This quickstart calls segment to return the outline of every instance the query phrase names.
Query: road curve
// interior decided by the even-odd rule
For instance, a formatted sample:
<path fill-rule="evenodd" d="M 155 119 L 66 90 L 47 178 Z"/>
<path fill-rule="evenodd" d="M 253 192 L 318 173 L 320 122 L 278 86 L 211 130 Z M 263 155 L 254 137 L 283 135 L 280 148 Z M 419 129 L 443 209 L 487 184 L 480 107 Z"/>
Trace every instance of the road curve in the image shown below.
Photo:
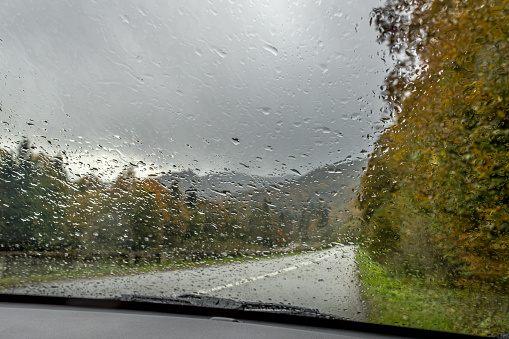
<path fill-rule="evenodd" d="M 109 277 L 51 282 L 20 288 L 11 288 L 2 292 L 8 293 L 95 298 L 114 298 L 126 294 L 132 294 L 154 296 L 176 296 L 188 293 L 195 293 L 244 301 L 280 303 L 317 309 L 321 312 L 359 321 L 364 321 L 363 303 L 360 296 L 354 246 L 339 246 L 325 250 L 297 255 L 183 269 L 117 277 Z"/>

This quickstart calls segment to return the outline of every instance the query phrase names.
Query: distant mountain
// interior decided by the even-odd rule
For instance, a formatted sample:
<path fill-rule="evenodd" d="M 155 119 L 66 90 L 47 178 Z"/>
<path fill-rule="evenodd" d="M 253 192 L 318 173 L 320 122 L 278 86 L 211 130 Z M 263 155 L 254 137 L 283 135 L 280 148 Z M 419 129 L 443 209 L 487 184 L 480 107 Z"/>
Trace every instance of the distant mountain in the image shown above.
<path fill-rule="evenodd" d="M 345 189 L 349 188 L 358 184 L 364 168 L 366 167 L 367 161 L 361 160 L 346 160 L 344 161 L 318 168 L 304 175 L 296 180 L 294 186 L 298 189 L 310 194 L 314 194 L 323 199 L 329 200 L 341 193 L 345 193 Z"/>
<path fill-rule="evenodd" d="M 176 183 L 182 192 L 192 189 L 200 196 L 219 199 L 230 198 L 247 201 L 263 202 L 268 201 L 279 208 L 294 206 L 307 202 L 314 201 L 338 206 L 351 200 L 355 196 L 353 190 L 359 182 L 360 177 L 368 160 L 358 160 L 346 159 L 337 163 L 317 168 L 301 176 L 290 175 L 275 177 L 267 177 L 235 172 L 221 172 L 200 176 L 190 170 L 162 176 L 158 179 L 164 184 L 169 187 Z"/>
<path fill-rule="evenodd" d="M 277 183 L 284 182 L 295 176 L 291 175 L 274 177 L 267 177 L 235 172 L 221 172 L 208 174 L 204 176 L 200 176 L 190 170 L 180 172 L 159 177 L 160 182 L 169 187 L 178 182 L 179 189 L 183 192 L 190 189 L 196 190 L 198 194 L 207 197 L 217 197 L 224 196 L 225 193 L 231 194 L 235 194 L 242 191 L 249 191 L 255 189 L 264 189 Z"/>
<path fill-rule="evenodd" d="M 310 205 L 311 204 L 329 205 L 332 210 L 337 210 L 341 206 L 350 202 L 355 195 L 354 190 L 359 183 L 361 175 L 367 164 L 367 160 L 353 160 L 347 159 L 347 160 L 315 169 L 310 172 L 299 177 L 296 177 L 264 187 L 241 192 L 238 196 L 246 200 L 256 201 L 260 202 L 267 201 L 276 207 L 288 209 L 293 209 L 304 204 Z"/>

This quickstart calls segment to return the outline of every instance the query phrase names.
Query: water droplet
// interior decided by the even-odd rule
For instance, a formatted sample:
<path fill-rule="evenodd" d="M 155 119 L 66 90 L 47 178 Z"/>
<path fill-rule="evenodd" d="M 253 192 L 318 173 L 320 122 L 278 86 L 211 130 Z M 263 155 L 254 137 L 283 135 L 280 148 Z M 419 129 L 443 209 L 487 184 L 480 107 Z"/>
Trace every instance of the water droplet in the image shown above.
<path fill-rule="evenodd" d="M 300 177 L 301 174 L 298 170 L 294 169 L 291 169 L 289 170 L 299 175 Z"/>
<path fill-rule="evenodd" d="M 217 54 L 222 58 L 226 58 L 228 53 L 225 49 L 219 48 L 213 48 L 213 51 Z"/>
<path fill-rule="evenodd" d="M 263 107 L 262 106 L 261 111 L 264 115 L 270 115 L 271 113 L 271 109 L 268 107 Z"/>
<path fill-rule="evenodd" d="M 266 43 L 263 47 L 265 50 L 269 52 L 275 56 L 279 55 L 278 54 L 278 49 L 275 47 L 271 45 L 267 44 Z"/>
<path fill-rule="evenodd" d="M 329 128 L 325 127 L 319 127 L 321 128 L 316 128 L 315 131 L 317 132 L 321 132 L 325 134 L 327 134 L 331 133 L 331 130 Z"/>

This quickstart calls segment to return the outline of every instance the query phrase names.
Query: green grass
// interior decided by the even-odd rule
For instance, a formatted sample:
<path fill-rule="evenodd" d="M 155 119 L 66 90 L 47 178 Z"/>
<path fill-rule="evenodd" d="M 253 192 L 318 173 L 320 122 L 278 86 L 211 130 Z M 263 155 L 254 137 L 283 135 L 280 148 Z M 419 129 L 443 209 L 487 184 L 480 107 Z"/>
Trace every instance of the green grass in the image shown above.
<path fill-rule="evenodd" d="M 359 267 L 362 294 L 368 306 L 368 321 L 374 323 L 411 327 L 450 332 L 478 335 L 497 335 L 501 333 L 509 333 L 509 295 L 499 295 L 442 286 L 436 282 L 419 280 L 394 275 L 385 267 L 372 260 L 363 250 L 359 249 L 357 256 Z"/>

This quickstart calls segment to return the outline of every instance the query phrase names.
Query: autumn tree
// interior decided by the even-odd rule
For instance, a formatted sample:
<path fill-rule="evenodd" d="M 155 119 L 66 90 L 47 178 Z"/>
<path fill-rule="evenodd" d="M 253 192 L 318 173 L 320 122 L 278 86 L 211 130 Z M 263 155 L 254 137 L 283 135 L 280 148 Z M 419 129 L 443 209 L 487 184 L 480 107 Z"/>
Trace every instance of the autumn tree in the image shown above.
<path fill-rule="evenodd" d="M 361 200 L 365 221 L 364 235 L 366 240 L 380 251 L 391 249 L 399 252 L 406 263 L 416 257 L 409 245 L 425 250 L 417 255 L 430 259 L 418 264 L 424 269 L 440 264 L 455 284 L 470 285 L 477 281 L 506 286 L 509 282 L 509 198 L 508 163 L 509 129 L 508 121 L 509 27 L 509 2 L 502 0 L 432 1 L 389 0 L 385 6 L 375 10 L 372 18 L 378 28 L 380 41 L 387 43 L 397 63 L 387 79 L 385 96 L 395 115 L 394 125 L 384 132 L 377 144 L 364 179 Z"/>

